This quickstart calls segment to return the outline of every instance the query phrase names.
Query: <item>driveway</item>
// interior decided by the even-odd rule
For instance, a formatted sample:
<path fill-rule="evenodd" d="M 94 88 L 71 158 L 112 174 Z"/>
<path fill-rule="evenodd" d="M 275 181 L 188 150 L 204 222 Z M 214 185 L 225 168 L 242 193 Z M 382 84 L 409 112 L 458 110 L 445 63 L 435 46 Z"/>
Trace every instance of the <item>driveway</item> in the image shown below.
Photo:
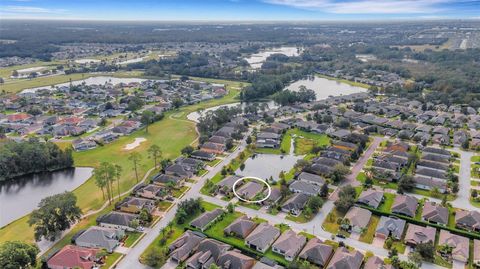
<path fill-rule="evenodd" d="M 372 245 L 376 247 L 383 248 L 383 247 L 385 240 L 384 238 L 376 237 L 374 237 L 374 241 L 373 239 Z"/>
<path fill-rule="evenodd" d="M 452 268 L 455 269 L 463 269 L 465 268 L 465 264 L 459 261 L 453 260 L 453 264 Z"/>
<path fill-rule="evenodd" d="M 470 172 L 471 170 L 471 158 L 475 155 L 473 152 L 465 151 L 459 148 L 455 148 L 453 151 L 460 154 L 460 159 L 459 182 L 459 191 L 457 194 L 457 198 L 450 203 L 455 207 L 470 210 L 480 210 L 472 205 L 471 206 L 470 200 L 470 196 L 471 182 L 470 184 L 471 176 Z"/>

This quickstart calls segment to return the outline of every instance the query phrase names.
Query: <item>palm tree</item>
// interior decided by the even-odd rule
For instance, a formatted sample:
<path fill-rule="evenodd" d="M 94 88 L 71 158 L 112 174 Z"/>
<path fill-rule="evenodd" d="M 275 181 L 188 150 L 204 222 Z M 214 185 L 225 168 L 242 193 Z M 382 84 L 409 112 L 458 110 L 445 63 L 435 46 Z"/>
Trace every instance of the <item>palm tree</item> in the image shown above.
<path fill-rule="evenodd" d="M 99 168 L 94 169 L 93 174 L 95 178 L 95 185 L 101 189 L 103 198 L 105 201 L 105 194 L 104 192 L 105 182 L 103 174 L 103 169 L 100 168 L 102 167 L 97 167 Z"/>
<path fill-rule="evenodd" d="M 137 183 L 139 182 L 138 171 L 138 164 L 141 160 L 141 155 L 137 152 L 132 152 L 128 158 L 129 160 L 133 162 L 136 178 Z"/>
<path fill-rule="evenodd" d="M 116 164 L 114 165 L 115 167 L 115 175 L 117 183 L 118 199 L 120 199 L 120 189 L 119 182 L 122 171 L 122 167 Z"/>
<path fill-rule="evenodd" d="M 154 159 L 154 163 L 156 169 L 158 164 L 156 161 L 162 157 L 162 152 L 159 146 L 154 144 L 155 145 L 150 146 L 149 150 L 148 148 L 149 157 Z"/>

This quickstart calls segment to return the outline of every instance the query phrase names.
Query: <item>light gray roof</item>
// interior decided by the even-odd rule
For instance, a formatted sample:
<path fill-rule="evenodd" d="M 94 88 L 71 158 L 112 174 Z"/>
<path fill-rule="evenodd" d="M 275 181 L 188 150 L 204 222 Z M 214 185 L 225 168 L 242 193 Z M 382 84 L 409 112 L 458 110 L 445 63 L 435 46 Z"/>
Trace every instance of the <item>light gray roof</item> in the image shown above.
<path fill-rule="evenodd" d="M 250 234 L 256 226 L 257 224 L 246 216 L 243 216 L 237 219 L 228 226 L 225 228 L 224 232 L 228 234 L 232 233 L 239 237 L 244 238 Z"/>
<path fill-rule="evenodd" d="M 431 221 L 442 224 L 447 224 L 448 222 L 449 212 L 447 208 L 437 204 L 433 202 L 425 202 L 422 214 L 422 218 Z"/>
<path fill-rule="evenodd" d="M 260 248 L 264 248 L 280 235 L 280 229 L 277 228 L 269 224 L 264 222 L 264 223 L 259 224 L 255 229 L 245 240 L 251 244 L 256 246 Z"/>
<path fill-rule="evenodd" d="M 319 194 L 320 192 L 321 187 L 317 185 L 301 180 L 296 180 L 290 184 L 289 189 L 295 192 L 299 192 L 304 193 L 308 195 L 313 196 Z"/>
<path fill-rule="evenodd" d="M 308 181 L 315 184 L 322 185 L 326 182 L 324 178 L 320 176 L 310 173 L 306 172 L 302 172 L 298 177 L 297 179 L 300 180 Z"/>
<path fill-rule="evenodd" d="M 203 229 L 211 222 L 219 216 L 225 212 L 221 209 L 217 208 L 213 210 L 205 212 L 201 215 L 195 219 L 190 223 L 191 226 Z"/>
<path fill-rule="evenodd" d="M 80 246 L 86 246 L 88 245 L 106 249 L 111 252 L 119 243 L 119 237 L 124 233 L 113 229 L 101 227 L 93 226 L 85 231 L 75 239 L 75 243 Z"/>
<path fill-rule="evenodd" d="M 411 217 L 415 216 L 416 210 L 418 204 L 418 200 L 414 197 L 405 195 L 398 195 L 395 199 L 393 204 L 392 207 L 392 212 L 395 213 L 403 214 Z"/>
<path fill-rule="evenodd" d="M 382 215 L 376 229 L 376 233 L 378 233 L 382 234 L 386 236 L 392 235 L 395 238 L 401 238 L 402 235 L 406 224 L 406 221 L 401 219 L 383 216 Z"/>
<path fill-rule="evenodd" d="M 294 231 L 290 230 L 287 230 L 277 239 L 273 245 L 275 248 L 285 253 L 286 256 L 294 257 L 302 248 L 306 242 L 306 237 L 302 235 L 297 235 Z"/>
<path fill-rule="evenodd" d="M 367 189 L 362 192 L 358 200 L 358 202 L 372 207 L 374 208 L 378 208 L 383 199 L 383 192 L 374 190 L 375 189 Z"/>
<path fill-rule="evenodd" d="M 329 245 L 323 244 L 321 240 L 315 237 L 309 240 L 299 255 L 299 259 L 300 258 L 304 259 L 321 266 L 325 266 L 330 257 L 333 253 L 333 247 Z"/>
<path fill-rule="evenodd" d="M 345 216 L 345 218 L 349 220 L 351 226 L 357 226 L 355 227 L 365 228 L 367 227 L 370 220 L 372 214 L 371 211 L 366 209 L 354 206 L 354 207 L 350 208 L 350 209 Z"/>

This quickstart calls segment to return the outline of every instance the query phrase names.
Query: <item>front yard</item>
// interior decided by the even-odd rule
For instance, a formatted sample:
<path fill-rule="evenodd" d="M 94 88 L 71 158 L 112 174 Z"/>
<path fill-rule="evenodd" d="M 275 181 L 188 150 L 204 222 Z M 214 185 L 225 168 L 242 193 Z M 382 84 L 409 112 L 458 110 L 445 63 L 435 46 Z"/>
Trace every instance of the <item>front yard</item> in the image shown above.
<path fill-rule="evenodd" d="M 372 215 L 366 231 L 360 236 L 359 241 L 370 244 L 373 242 L 373 239 L 375 235 L 376 228 L 380 219 L 380 217 L 375 215 Z"/>

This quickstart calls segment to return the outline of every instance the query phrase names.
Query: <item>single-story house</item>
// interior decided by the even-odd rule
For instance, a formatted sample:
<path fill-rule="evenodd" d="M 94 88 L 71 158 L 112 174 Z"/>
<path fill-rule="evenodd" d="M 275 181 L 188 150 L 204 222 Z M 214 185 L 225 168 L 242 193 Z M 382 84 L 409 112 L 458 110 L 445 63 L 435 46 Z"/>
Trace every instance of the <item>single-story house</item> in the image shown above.
<path fill-rule="evenodd" d="M 150 213 L 152 213 L 155 209 L 156 208 L 154 200 L 147 199 L 135 197 L 127 197 L 122 200 L 122 201 L 117 204 L 116 203 L 116 208 L 121 211 L 129 213 L 138 213 L 144 209 L 145 209 Z"/>
<path fill-rule="evenodd" d="M 322 268 L 327 264 L 331 257 L 334 251 L 332 246 L 325 244 L 323 244 L 321 240 L 315 237 L 310 239 L 300 253 L 299 258 L 309 261 L 309 262 L 319 266 Z"/>
<path fill-rule="evenodd" d="M 426 243 L 430 241 L 435 244 L 435 240 L 436 230 L 434 227 L 428 226 L 425 227 L 413 224 L 409 223 L 411 224 L 408 224 L 408 228 L 404 239 L 406 244 L 413 247 L 420 243 Z"/>
<path fill-rule="evenodd" d="M 309 198 L 309 196 L 305 194 L 301 193 L 294 193 L 282 206 L 282 211 L 297 216 L 301 213 L 307 202 Z"/>
<path fill-rule="evenodd" d="M 326 180 L 322 177 L 311 173 L 306 172 L 302 172 L 298 175 L 297 179 L 303 181 L 313 184 L 321 186 L 324 184 L 325 184 Z"/>
<path fill-rule="evenodd" d="M 191 257 L 187 259 L 185 263 L 187 268 L 196 269 L 210 268 L 211 265 L 216 263 L 220 256 L 225 253 L 233 247 L 229 245 L 213 239 L 208 238 L 201 241 L 197 248 L 195 253 Z"/>
<path fill-rule="evenodd" d="M 117 229 L 121 229 L 129 231 L 134 231 L 135 229 L 131 227 L 131 225 L 132 221 L 137 219 L 138 215 L 128 213 L 112 211 L 108 213 L 97 218 L 97 224 L 103 227 Z"/>
<path fill-rule="evenodd" d="M 394 268 L 390 265 L 385 265 L 384 261 L 378 257 L 376 256 L 371 256 L 366 262 L 364 266 L 364 269 L 389 269 Z"/>
<path fill-rule="evenodd" d="M 393 213 L 395 213 L 411 217 L 414 217 L 416 213 L 417 205 L 418 207 L 418 199 L 412 196 L 402 195 L 397 195 L 395 198 L 394 202 L 391 209 Z"/>
<path fill-rule="evenodd" d="M 478 211 L 471 211 L 461 210 L 456 213 L 455 219 L 456 223 L 456 227 L 472 231 L 475 231 L 480 232 L 480 212 Z"/>
<path fill-rule="evenodd" d="M 221 209 L 219 208 L 213 209 L 215 210 L 205 212 L 201 215 L 193 220 L 189 225 L 200 230 L 203 231 L 213 222 L 225 212 Z"/>
<path fill-rule="evenodd" d="M 233 190 L 233 186 L 237 180 L 241 178 L 240 176 L 235 175 L 231 175 L 226 177 L 215 185 L 219 186 L 218 187 L 218 189 L 221 193 L 225 194 L 228 194 L 232 192 Z M 237 188 L 239 185 L 241 184 L 237 184 Z"/>
<path fill-rule="evenodd" d="M 331 260 L 328 265 L 327 269 L 340 269 L 338 268 L 347 269 L 360 269 L 363 261 L 364 255 L 360 252 L 355 250 L 349 251 L 347 248 L 343 247 L 339 247 L 335 252 Z"/>
<path fill-rule="evenodd" d="M 284 256 L 287 261 L 293 261 L 297 255 L 302 249 L 306 242 L 306 236 L 296 234 L 293 230 L 287 230 L 278 238 L 272 246 L 272 251 L 279 254 Z"/>
<path fill-rule="evenodd" d="M 149 184 L 138 188 L 135 192 L 135 194 L 141 197 L 149 199 L 164 199 L 167 194 L 167 189 L 166 191 L 165 187 L 154 184 Z"/>
<path fill-rule="evenodd" d="M 243 254 L 238 250 L 229 250 L 221 255 L 218 259 L 217 264 L 223 269 L 252 269 L 256 261 L 252 258 Z"/>
<path fill-rule="evenodd" d="M 233 235 L 240 238 L 244 239 L 254 230 L 257 225 L 257 223 L 256 223 L 246 216 L 245 215 L 237 219 L 224 229 L 224 233 L 227 235 Z"/>
<path fill-rule="evenodd" d="M 375 189 L 367 189 L 362 192 L 359 197 L 357 201 L 357 203 L 361 204 L 375 208 L 378 208 L 379 206 L 382 202 L 384 198 L 384 196 L 383 192 L 374 190 Z"/>
<path fill-rule="evenodd" d="M 53 269 L 77 268 L 84 269 L 91 269 L 96 267 L 99 260 L 98 253 L 100 253 L 100 249 L 86 248 L 78 246 L 71 245 L 67 245 L 53 255 L 47 262 L 48 268 Z"/>
<path fill-rule="evenodd" d="M 414 183 L 416 188 L 426 190 L 432 190 L 436 188 L 440 193 L 446 193 L 448 189 L 448 185 L 446 181 L 442 180 L 428 178 L 421 176 L 414 176 Z"/>
<path fill-rule="evenodd" d="M 363 230 L 367 228 L 371 217 L 372 215 L 371 211 L 366 209 L 354 206 L 355 207 L 350 208 L 348 212 L 346 213 L 345 218 L 345 219 L 349 220 L 349 229 L 353 229 L 351 231 L 356 233 L 361 234 Z"/>
<path fill-rule="evenodd" d="M 438 242 L 438 246 L 448 245 L 453 248 L 451 255 L 453 259 L 460 262 L 467 263 L 469 258 L 469 238 L 453 234 L 445 230 L 441 230 Z"/>
<path fill-rule="evenodd" d="M 265 186 L 263 183 L 256 181 L 249 181 L 240 187 L 236 192 L 239 196 L 247 200 L 251 200 L 255 198 L 256 195 L 260 194 Z"/>
<path fill-rule="evenodd" d="M 104 249 L 111 253 L 119 245 L 119 241 L 125 236 L 125 232 L 120 229 L 114 229 L 96 226 L 92 226 L 74 237 L 74 241 L 77 246 L 91 248 L 97 248 Z"/>
<path fill-rule="evenodd" d="M 311 196 L 319 195 L 321 188 L 319 185 L 312 184 L 312 183 L 301 180 L 294 180 L 289 186 L 290 191 L 294 192 L 295 193 L 302 193 Z"/>
<path fill-rule="evenodd" d="M 478 267 L 480 267 L 480 240 L 475 239 L 474 242 L 474 249 L 473 264 L 474 264 Z"/>
<path fill-rule="evenodd" d="M 216 160 L 214 159 L 216 158 L 215 154 L 208 152 L 200 150 L 196 150 L 190 154 L 190 157 L 201 160 L 210 161 Z"/>
<path fill-rule="evenodd" d="M 200 243 L 204 238 L 204 236 L 188 230 L 182 234 L 182 236 L 177 239 L 169 245 L 170 256 L 172 260 L 178 263 L 186 261 L 189 256 L 194 253 Z"/>
<path fill-rule="evenodd" d="M 377 226 L 375 234 L 376 237 L 385 239 L 389 237 L 391 237 L 397 240 L 400 240 L 403 234 L 403 232 L 405 228 L 406 222 L 405 220 L 393 217 L 382 216 Z"/>
<path fill-rule="evenodd" d="M 447 208 L 440 205 L 434 202 L 425 202 L 423 209 L 422 215 L 422 219 L 431 223 L 442 225 L 446 225 L 448 224 L 449 212 Z"/>
<path fill-rule="evenodd" d="M 249 247 L 254 249 L 260 252 L 264 253 L 271 245 L 280 235 L 280 229 L 277 228 L 265 222 L 258 225 L 245 239 L 245 244 Z"/>

